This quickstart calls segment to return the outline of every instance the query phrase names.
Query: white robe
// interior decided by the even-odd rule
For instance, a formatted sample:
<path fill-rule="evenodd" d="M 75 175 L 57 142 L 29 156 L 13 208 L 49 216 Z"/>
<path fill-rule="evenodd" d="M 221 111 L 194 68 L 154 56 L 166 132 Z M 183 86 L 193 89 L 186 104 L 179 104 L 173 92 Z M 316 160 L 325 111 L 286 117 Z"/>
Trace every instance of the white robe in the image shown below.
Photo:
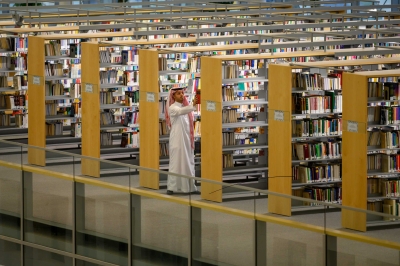
<path fill-rule="evenodd" d="M 169 112 L 171 123 L 171 128 L 169 142 L 169 155 L 170 159 L 169 168 L 169 172 L 189 176 L 195 176 L 194 161 L 194 152 L 191 147 L 190 134 L 190 127 L 189 118 L 188 114 L 196 109 L 191 105 L 183 107 L 181 103 L 176 102 L 169 107 Z M 192 192 L 197 190 L 194 184 L 194 180 L 168 175 L 167 190 L 178 192 Z"/>

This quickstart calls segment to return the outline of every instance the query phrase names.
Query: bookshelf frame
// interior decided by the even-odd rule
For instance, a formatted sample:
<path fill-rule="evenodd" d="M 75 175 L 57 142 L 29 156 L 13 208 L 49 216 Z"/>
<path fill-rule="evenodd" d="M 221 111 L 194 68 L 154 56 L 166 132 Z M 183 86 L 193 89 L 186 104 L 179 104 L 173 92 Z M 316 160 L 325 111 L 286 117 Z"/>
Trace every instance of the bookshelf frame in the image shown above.
<path fill-rule="evenodd" d="M 344 125 L 343 136 L 343 178 L 343 186 L 348 189 L 343 189 L 343 198 L 342 205 L 367 210 L 367 148 L 366 144 L 367 132 L 366 127 L 367 123 L 368 79 L 376 77 L 400 77 L 400 70 L 386 70 L 384 71 L 372 71 L 352 73 L 344 73 L 343 78 L 343 121 Z M 367 217 L 366 213 L 342 209 L 342 226 L 346 228 L 364 232 L 367 230 Z M 357 132 L 346 130 L 348 121 L 357 122 Z M 352 100 L 357 98 L 357 101 Z"/>
<path fill-rule="evenodd" d="M 269 65 L 269 109 L 270 115 L 268 133 L 269 153 L 275 156 L 268 156 L 269 173 L 268 182 L 270 191 L 288 195 L 292 195 L 292 147 L 291 100 L 292 88 L 292 69 L 305 68 L 328 68 L 340 66 L 362 66 L 384 64 L 396 64 L 400 62 L 399 58 L 379 58 L 375 59 L 339 60 L 275 65 Z M 365 134 L 354 137 L 355 134 L 346 132 L 344 124 L 346 120 L 366 122 L 367 117 L 366 113 L 367 97 L 366 91 L 359 96 L 359 90 L 352 90 L 348 88 L 367 86 L 367 79 L 363 75 L 345 73 L 342 82 L 343 107 L 342 114 L 343 127 L 342 140 L 342 187 L 342 205 L 366 209 L 367 202 L 366 195 L 366 163 L 367 155 Z M 292 216 L 292 200 L 269 194 L 268 205 L 269 212 L 286 216 Z M 365 214 L 343 210 L 342 217 L 342 223 L 344 227 L 365 232 L 366 218 Z M 274 110 L 283 111 L 285 117 L 282 121 L 274 119 Z M 376 75 L 386 71 L 370 71 L 358 73 L 369 73 Z M 360 189 L 354 192 L 355 184 L 360 184 Z M 365 98 L 355 104 L 354 100 L 360 97 Z M 353 176 L 347 179 L 346 176 Z"/>
<path fill-rule="evenodd" d="M 209 57 L 205 56 L 201 57 L 202 101 L 201 100 L 202 120 L 201 165 L 201 175 L 203 179 L 208 179 L 220 182 L 223 182 L 223 173 L 221 156 L 223 152 L 222 138 L 222 134 L 215 134 L 215 132 L 222 132 L 222 94 L 220 93 L 222 84 L 222 61 L 234 61 L 260 59 L 273 59 L 297 57 L 322 56 L 333 56 L 334 52 L 314 51 L 300 51 L 298 52 L 266 53 L 260 54 L 221 55 Z M 218 202 L 222 202 L 223 191 L 221 185 L 202 182 L 201 195 L 202 199 Z M 207 101 L 215 103 L 215 110 L 207 111 Z M 268 165 L 277 161 L 272 161 L 268 155 Z M 268 136 L 268 143 L 271 141 L 277 141 Z M 283 138 L 278 132 L 273 136 Z M 268 144 L 268 154 L 270 153 L 270 144 Z M 268 94 L 270 94 L 269 87 L 268 83 Z M 266 72 L 265 76 L 270 76 Z M 279 147 L 278 155 L 281 151 Z M 291 169 L 290 171 L 288 175 L 291 175 Z M 270 95 L 266 98 L 270 99 Z M 268 109 L 272 108 L 269 105 Z M 289 158 L 291 165 L 291 158 Z"/>

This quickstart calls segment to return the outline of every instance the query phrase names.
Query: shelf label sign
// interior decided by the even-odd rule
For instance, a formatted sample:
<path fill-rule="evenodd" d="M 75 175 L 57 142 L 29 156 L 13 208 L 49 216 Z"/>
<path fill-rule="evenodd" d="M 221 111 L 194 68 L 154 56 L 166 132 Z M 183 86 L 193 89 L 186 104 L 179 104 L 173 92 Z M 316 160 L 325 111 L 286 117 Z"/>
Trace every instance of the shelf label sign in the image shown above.
<path fill-rule="evenodd" d="M 41 81 L 40 76 L 32 76 L 32 81 L 33 85 L 40 85 L 41 83 Z"/>
<path fill-rule="evenodd" d="M 214 101 L 206 101 L 206 109 L 207 111 L 216 112 L 216 102 Z"/>
<path fill-rule="evenodd" d="M 151 92 L 146 92 L 146 101 L 149 102 L 155 102 L 155 93 Z"/>
<path fill-rule="evenodd" d="M 274 110 L 274 119 L 275 121 L 279 121 L 283 122 L 284 120 L 284 111 L 276 110 Z"/>
<path fill-rule="evenodd" d="M 354 121 L 347 121 L 347 126 L 348 132 L 351 132 L 358 133 L 358 122 Z"/>
<path fill-rule="evenodd" d="M 93 85 L 89 83 L 85 83 L 85 92 L 88 93 L 93 93 Z"/>

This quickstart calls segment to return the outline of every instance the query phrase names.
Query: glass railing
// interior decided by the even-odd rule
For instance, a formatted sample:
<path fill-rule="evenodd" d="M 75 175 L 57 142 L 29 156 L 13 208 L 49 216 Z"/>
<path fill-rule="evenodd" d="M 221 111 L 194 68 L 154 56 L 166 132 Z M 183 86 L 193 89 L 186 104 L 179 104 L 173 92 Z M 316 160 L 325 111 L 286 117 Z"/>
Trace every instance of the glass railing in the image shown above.
<path fill-rule="evenodd" d="M 131 164 L 88 158 L 77 154 L 34 147 L 0 140 L 0 265 L 214 265 L 398 265 L 400 253 L 400 236 L 399 216 L 357 209 L 335 204 L 271 192 L 237 184 L 223 183 L 200 178 L 173 175 L 194 182 L 202 194 L 192 193 L 182 193 L 166 194 L 167 172 L 142 168 Z M 82 159 L 92 163 L 90 167 L 100 167 L 100 178 L 84 176 L 82 172 L 89 171 L 82 164 Z M 33 153 L 37 162 L 44 153 L 46 167 L 27 164 Z M 383 200 L 386 209 L 398 211 L 399 205 Z M 159 188 L 148 189 L 143 185 L 156 184 Z M 222 196 L 222 202 L 213 202 L 214 197 Z M 133 157 L 124 162 L 138 162 Z"/>

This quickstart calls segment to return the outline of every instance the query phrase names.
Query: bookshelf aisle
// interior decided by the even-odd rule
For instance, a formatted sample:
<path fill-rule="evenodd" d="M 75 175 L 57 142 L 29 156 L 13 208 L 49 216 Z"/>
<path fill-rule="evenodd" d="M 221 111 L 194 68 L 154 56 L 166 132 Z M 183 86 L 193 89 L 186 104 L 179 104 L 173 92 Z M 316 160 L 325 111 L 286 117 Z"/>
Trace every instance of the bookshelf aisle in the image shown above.
<path fill-rule="evenodd" d="M 399 94 L 399 84 L 400 70 L 369 71 L 353 73 L 344 73 L 343 78 L 343 127 L 343 186 L 348 189 L 343 190 L 343 205 L 363 209 L 386 213 L 398 216 L 400 207 L 398 186 L 399 178 L 399 158 L 398 154 L 399 144 L 398 136 L 399 124 L 398 114 Z M 396 222 L 348 210 L 342 210 L 342 227 L 365 232 L 369 226 L 392 225 Z"/>
<path fill-rule="evenodd" d="M 27 68 L 26 38 L 15 37 L 5 37 L 0 39 L 0 135 L 21 132 L 26 132 L 28 127 L 27 94 L 27 76 L 26 74 Z"/>
<path fill-rule="evenodd" d="M 341 127 L 342 122 L 340 74 L 331 73 L 326 76 L 308 71 L 294 72 L 290 65 L 283 64 L 281 65 L 269 65 L 270 86 L 269 153 L 269 187 L 270 191 L 324 201 L 340 203 L 341 197 Z M 268 207 L 270 212 L 288 216 L 295 210 L 304 206 L 295 206 L 297 202 L 275 196 L 269 196 Z"/>
<path fill-rule="evenodd" d="M 115 157 L 117 153 L 138 153 L 139 139 L 138 124 L 139 120 L 138 105 L 138 73 L 138 61 L 137 50 L 116 50 L 112 47 L 103 47 L 97 42 L 82 43 L 82 82 L 83 86 L 82 95 L 82 155 L 100 158 L 101 154 L 107 152 L 112 152 Z M 82 162 L 82 174 L 94 177 L 100 177 L 100 170 L 101 166 L 99 161 L 83 159 Z"/>
<path fill-rule="evenodd" d="M 201 162 L 201 174 L 202 178 L 224 181 L 235 179 L 238 175 L 245 176 L 257 175 L 261 172 L 267 171 L 266 158 L 267 152 L 266 133 L 267 119 L 266 115 L 267 105 L 267 94 L 264 88 L 266 70 L 258 69 L 259 63 L 258 55 L 250 55 L 242 61 L 237 62 L 234 56 L 229 57 L 223 65 L 224 60 L 217 57 L 201 57 L 202 94 L 201 99 L 202 121 Z M 221 186 L 202 182 L 201 193 L 202 198 L 212 201 L 221 202 L 222 198 Z M 245 155 L 259 154 L 257 163 L 247 160 L 246 166 L 234 167 L 234 155 Z"/>
<path fill-rule="evenodd" d="M 28 58 L 29 87 L 28 91 L 31 96 L 31 104 L 30 109 L 31 121 L 35 126 L 35 130 L 28 130 L 28 143 L 33 146 L 46 147 L 46 138 L 50 136 L 64 136 L 65 125 L 73 128 L 74 137 L 80 137 L 80 127 L 79 123 L 80 111 L 79 93 L 80 85 L 80 78 L 79 74 L 80 66 L 78 54 L 73 53 L 71 58 L 69 55 L 69 49 L 63 49 L 63 54 L 61 48 L 61 43 L 58 41 L 51 41 L 51 35 L 40 37 L 30 36 L 28 37 L 31 49 L 36 52 Z M 46 162 L 46 156 L 44 151 L 35 149 L 28 149 L 28 163 L 38 165 L 45 166 Z"/>
<path fill-rule="evenodd" d="M 364 59 L 344 61 L 337 60 L 303 63 L 296 63 L 292 66 L 287 64 L 275 65 L 270 65 L 269 70 L 270 98 L 269 141 L 269 152 L 277 156 L 269 156 L 269 187 L 271 191 L 335 203 L 340 203 L 346 194 L 342 192 L 340 183 L 344 189 L 344 168 L 340 166 L 341 162 L 341 155 L 346 149 L 344 143 L 340 141 L 344 126 L 340 114 L 345 112 L 343 99 L 346 95 L 341 96 L 341 69 L 328 69 L 333 68 L 349 69 L 350 67 L 373 69 L 385 64 L 397 64 L 398 58 L 378 58 L 376 59 Z M 270 195 L 269 202 L 269 210 L 274 213 L 290 216 L 293 211 L 305 210 L 315 206 L 296 206 L 296 201 L 291 201 Z M 303 93 L 308 96 L 298 96 Z M 324 109 L 320 108 L 323 103 Z M 316 97 L 321 99 L 315 101 Z M 331 98 L 326 102 L 327 97 Z"/>

